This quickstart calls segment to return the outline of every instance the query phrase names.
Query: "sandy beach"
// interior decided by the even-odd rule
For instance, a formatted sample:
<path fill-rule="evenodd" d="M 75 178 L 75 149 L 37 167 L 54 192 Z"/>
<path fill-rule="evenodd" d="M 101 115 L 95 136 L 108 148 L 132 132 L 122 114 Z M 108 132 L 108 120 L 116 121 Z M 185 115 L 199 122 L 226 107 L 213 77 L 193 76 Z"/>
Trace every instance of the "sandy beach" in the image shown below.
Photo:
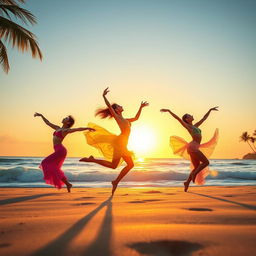
<path fill-rule="evenodd" d="M 59 191 L 52 188 L 7 188 L 1 189 L 0 198 L 1 211 L 0 240 L 0 252 L 1 256 L 31 255 L 35 256 L 44 255 L 98 255 L 102 256 L 175 255 L 253 255 L 255 250 L 256 224 L 256 186 L 229 187 L 229 186 L 213 187 L 192 187 L 189 193 L 184 193 L 181 187 L 171 188 L 119 188 L 114 197 L 110 198 L 110 188 L 74 188 L 70 194 L 63 189 Z"/>

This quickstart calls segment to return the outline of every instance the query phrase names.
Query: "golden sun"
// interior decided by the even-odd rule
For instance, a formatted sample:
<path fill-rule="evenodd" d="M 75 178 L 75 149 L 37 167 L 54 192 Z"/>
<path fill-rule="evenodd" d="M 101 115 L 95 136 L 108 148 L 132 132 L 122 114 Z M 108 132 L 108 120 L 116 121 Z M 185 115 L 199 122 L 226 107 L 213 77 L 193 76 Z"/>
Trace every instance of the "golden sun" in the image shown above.
<path fill-rule="evenodd" d="M 145 126 L 141 126 L 139 127 L 134 127 L 131 133 L 129 140 L 128 148 L 133 151 L 137 154 L 141 156 L 142 155 L 144 155 L 154 148 L 154 147 L 156 143 L 156 139 L 155 132 L 149 127 Z"/>

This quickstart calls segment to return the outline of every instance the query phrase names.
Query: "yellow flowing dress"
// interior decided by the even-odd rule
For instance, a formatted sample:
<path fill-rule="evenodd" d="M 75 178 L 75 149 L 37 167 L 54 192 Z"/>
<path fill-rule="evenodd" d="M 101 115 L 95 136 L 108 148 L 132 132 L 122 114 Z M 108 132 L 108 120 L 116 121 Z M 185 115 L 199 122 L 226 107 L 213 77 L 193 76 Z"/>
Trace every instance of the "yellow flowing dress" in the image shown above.
<path fill-rule="evenodd" d="M 100 151 L 100 152 L 107 161 L 111 161 L 116 158 L 119 158 L 123 156 L 133 156 L 133 152 L 129 151 L 127 148 L 128 139 L 127 136 L 121 135 L 116 135 L 112 133 L 100 126 L 96 124 L 92 123 L 88 123 L 88 127 L 95 129 L 96 130 L 92 132 L 88 131 L 85 131 L 84 134 L 86 138 L 87 143 Z M 122 162 L 122 159 L 119 164 L 119 166 Z"/>

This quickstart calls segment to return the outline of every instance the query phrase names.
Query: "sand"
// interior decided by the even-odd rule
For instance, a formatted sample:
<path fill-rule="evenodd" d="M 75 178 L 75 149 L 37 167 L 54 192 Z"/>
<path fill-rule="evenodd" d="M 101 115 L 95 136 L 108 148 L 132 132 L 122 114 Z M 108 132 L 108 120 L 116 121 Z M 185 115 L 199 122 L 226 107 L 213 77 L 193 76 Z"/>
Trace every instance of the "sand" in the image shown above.
<path fill-rule="evenodd" d="M 1 211 L 0 216 L 0 256 L 31 255 L 35 256 L 48 255 L 119 256 L 156 255 L 161 256 L 170 255 L 177 256 L 197 255 L 204 256 L 229 255 L 236 256 L 255 255 L 256 243 L 256 186 L 226 187 L 203 186 L 205 187 L 192 187 L 189 193 L 184 193 L 182 187 L 170 188 L 118 188 L 114 197 L 110 198 L 110 188 L 74 188 L 70 194 L 63 189 L 59 191 L 53 188 L 2 188 L 0 194 Z"/>

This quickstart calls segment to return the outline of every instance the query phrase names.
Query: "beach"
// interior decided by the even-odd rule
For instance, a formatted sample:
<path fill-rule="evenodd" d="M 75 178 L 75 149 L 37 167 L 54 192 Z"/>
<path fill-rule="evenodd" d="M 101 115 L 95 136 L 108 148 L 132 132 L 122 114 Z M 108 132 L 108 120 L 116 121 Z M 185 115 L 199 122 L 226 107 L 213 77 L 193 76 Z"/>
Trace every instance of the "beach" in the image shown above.
<path fill-rule="evenodd" d="M 101 256 L 176 255 L 253 255 L 255 250 L 256 224 L 256 186 L 204 186 L 202 187 L 191 187 L 188 193 L 184 193 L 182 187 L 168 187 L 118 188 L 114 197 L 110 197 L 111 188 L 74 188 L 71 193 L 67 193 L 65 189 L 57 190 L 53 188 L 1 188 L 0 197 L 1 212 L 0 247 L 1 256 L 31 255 L 35 256 L 44 255 L 97 255 Z"/>

